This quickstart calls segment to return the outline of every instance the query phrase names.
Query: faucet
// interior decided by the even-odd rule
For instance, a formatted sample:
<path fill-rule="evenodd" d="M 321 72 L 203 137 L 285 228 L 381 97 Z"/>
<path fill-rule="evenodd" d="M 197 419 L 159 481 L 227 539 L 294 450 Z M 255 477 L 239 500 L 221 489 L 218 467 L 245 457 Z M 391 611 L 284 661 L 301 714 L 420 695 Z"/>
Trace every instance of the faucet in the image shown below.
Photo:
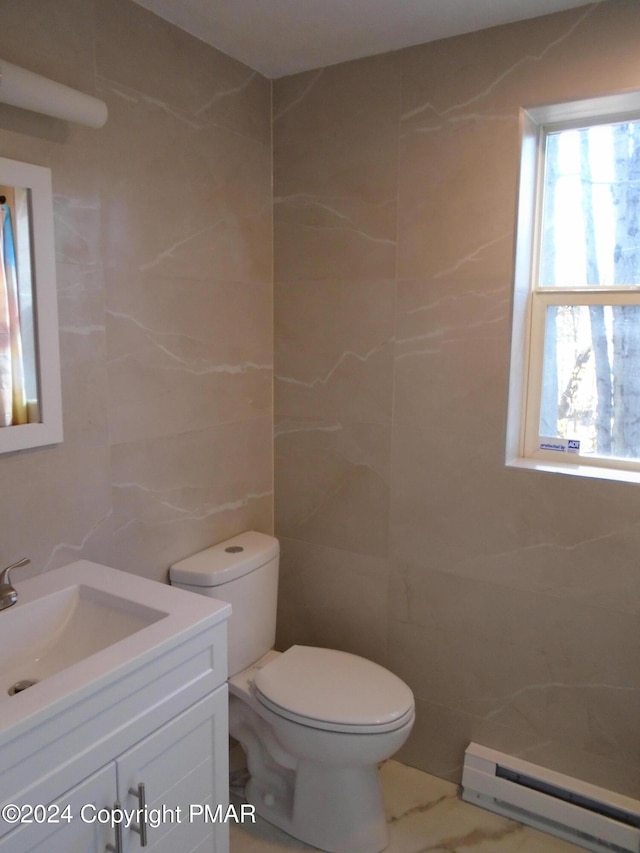
<path fill-rule="evenodd" d="M 0 571 L 0 610 L 4 610 L 17 602 L 18 597 L 18 593 L 11 584 L 9 572 L 13 569 L 30 564 L 30 558 L 23 558 Z"/>

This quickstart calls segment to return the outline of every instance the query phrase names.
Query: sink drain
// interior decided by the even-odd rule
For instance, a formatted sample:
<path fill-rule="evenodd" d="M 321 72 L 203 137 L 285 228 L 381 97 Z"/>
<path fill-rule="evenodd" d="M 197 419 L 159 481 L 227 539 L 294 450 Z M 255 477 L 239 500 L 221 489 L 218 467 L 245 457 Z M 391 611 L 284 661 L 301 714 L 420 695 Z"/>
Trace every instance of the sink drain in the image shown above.
<path fill-rule="evenodd" d="M 10 695 L 14 695 L 24 691 L 38 682 L 34 679 L 25 679 L 18 681 L 9 688 L 8 693 Z"/>

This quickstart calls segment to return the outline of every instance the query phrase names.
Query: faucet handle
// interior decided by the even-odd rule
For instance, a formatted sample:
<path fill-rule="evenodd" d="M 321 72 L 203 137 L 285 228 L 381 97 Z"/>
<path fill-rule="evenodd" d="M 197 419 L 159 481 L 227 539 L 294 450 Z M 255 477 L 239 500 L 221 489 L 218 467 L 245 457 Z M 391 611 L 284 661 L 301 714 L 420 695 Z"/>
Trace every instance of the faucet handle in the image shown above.
<path fill-rule="evenodd" d="M 26 565 L 30 563 L 30 559 L 25 557 L 19 560 L 5 568 L 0 572 L 0 586 L 5 584 L 10 585 L 11 583 L 10 576 L 10 572 L 12 569 L 21 567 Z"/>

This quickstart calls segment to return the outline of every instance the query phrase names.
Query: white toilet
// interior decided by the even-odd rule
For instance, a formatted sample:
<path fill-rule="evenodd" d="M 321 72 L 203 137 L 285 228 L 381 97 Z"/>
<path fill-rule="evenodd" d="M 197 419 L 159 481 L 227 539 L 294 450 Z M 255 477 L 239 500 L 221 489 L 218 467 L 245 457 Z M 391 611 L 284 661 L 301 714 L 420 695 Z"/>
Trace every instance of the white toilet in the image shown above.
<path fill-rule="evenodd" d="M 282 654 L 274 651 L 279 554 L 277 539 L 251 530 L 174 564 L 169 571 L 172 585 L 232 603 L 232 614 L 229 624 L 229 729 L 245 750 L 250 779 L 244 792 L 259 814 L 294 837 L 329 853 L 377 853 L 386 847 L 388 839 L 377 764 L 391 756 L 404 744 L 411 730 L 415 714 L 413 693 L 403 681 L 382 667 L 356 655 L 314 647 L 294 646 Z"/>

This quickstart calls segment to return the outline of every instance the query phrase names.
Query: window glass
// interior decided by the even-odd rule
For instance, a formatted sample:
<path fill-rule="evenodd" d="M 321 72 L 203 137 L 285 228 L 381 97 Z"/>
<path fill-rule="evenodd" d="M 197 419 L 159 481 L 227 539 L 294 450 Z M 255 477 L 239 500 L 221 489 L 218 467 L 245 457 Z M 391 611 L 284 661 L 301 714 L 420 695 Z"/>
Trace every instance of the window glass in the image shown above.
<path fill-rule="evenodd" d="M 640 284 L 640 120 L 553 132 L 546 135 L 545 168 L 539 273 L 539 285 L 545 287 L 615 286 Z"/>
<path fill-rule="evenodd" d="M 549 305 L 546 310 L 545 335 L 540 414 L 540 435 L 573 440 L 567 451 L 575 454 L 640 460 L 640 305 L 577 305 Z"/>

